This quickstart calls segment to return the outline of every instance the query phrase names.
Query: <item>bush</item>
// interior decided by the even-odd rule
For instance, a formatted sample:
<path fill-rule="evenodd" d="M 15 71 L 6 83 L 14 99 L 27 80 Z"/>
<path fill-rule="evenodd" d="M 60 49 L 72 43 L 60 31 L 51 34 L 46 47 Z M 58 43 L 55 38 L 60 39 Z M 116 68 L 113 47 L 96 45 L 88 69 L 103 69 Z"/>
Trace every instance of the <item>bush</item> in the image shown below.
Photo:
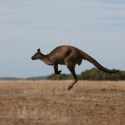
<path fill-rule="evenodd" d="M 91 68 L 93 69 L 87 70 L 83 72 L 79 75 L 77 75 L 80 80 L 125 80 L 125 71 L 121 71 L 117 73 L 111 73 L 113 74 L 109 73 L 106 73 L 96 68 Z M 49 75 L 47 78 L 47 79 L 56 80 L 61 80 L 72 79 L 72 75 L 70 74 L 62 74 L 58 75 L 52 74 L 53 75 Z"/>
<path fill-rule="evenodd" d="M 106 73 L 96 68 L 91 68 L 93 69 L 87 70 L 86 71 L 81 73 L 80 75 L 80 79 L 83 80 L 125 80 L 125 71 L 121 71 L 117 73 Z"/>

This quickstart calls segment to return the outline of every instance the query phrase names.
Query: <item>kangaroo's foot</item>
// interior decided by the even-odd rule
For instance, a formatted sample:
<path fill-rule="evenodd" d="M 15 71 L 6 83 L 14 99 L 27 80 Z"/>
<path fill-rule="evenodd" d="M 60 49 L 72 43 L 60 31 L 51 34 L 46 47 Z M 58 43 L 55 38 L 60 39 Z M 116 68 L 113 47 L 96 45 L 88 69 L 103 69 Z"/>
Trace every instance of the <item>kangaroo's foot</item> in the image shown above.
<path fill-rule="evenodd" d="M 67 89 L 69 92 L 73 87 L 73 85 L 69 85 Z"/>
<path fill-rule="evenodd" d="M 72 81 L 74 82 L 72 83 L 68 86 L 67 90 L 70 91 L 77 82 L 77 80 L 74 80 L 76 81 Z"/>
<path fill-rule="evenodd" d="M 55 74 L 60 74 L 61 72 L 61 70 L 57 71 L 56 70 Z"/>

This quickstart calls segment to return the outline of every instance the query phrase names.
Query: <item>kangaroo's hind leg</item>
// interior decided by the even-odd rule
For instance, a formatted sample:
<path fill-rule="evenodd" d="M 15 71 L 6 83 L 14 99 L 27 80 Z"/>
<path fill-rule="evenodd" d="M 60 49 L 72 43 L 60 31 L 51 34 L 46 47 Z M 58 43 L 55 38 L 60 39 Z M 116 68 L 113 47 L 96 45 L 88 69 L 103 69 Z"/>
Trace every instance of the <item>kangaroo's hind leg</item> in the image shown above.
<path fill-rule="evenodd" d="M 76 63 L 75 65 L 72 61 L 65 60 L 65 63 L 67 67 L 73 76 L 74 80 L 68 87 L 67 90 L 69 90 L 73 88 L 74 84 L 76 84 L 78 80 L 77 77 L 77 76 L 75 72 L 75 67 Z"/>

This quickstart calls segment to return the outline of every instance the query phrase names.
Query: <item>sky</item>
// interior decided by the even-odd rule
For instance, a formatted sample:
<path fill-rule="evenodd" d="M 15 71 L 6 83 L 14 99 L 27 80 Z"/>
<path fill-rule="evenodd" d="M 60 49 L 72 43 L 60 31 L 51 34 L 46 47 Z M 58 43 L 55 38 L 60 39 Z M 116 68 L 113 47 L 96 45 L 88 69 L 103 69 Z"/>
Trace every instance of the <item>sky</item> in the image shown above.
<path fill-rule="evenodd" d="M 22 77 L 41 76 L 45 76 L 53 73 L 53 67 L 47 65 L 40 61 L 32 61 L 31 58 L 39 47 L 41 49 L 42 53 L 46 54 L 53 50 L 57 46 L 65 44 L 75 46 L 79 48 L 87 53 L 93 57 L 104 66 L 110 69 L 117 68 L 115 69 L 125 70 L 125 60 L 124 56 L 125 52 L 125 0 L 0 0 L 0 77 Z M 81 66 L 76 66 L 76 72 L 79 73 L 85 70 L 93 67 L 93 65 L 84 60 Z M 69 73 L 68 69 L 64 66 L 59 66 L 59 69 L 62 69 L 63 73 Z"/>

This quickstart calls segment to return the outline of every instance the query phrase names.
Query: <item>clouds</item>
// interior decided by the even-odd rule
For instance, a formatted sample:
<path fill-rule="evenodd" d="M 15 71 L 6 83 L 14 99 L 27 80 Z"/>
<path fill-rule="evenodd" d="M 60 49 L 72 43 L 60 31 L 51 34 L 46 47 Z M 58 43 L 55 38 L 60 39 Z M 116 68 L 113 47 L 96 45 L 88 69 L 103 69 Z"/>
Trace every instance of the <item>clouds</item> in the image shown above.
<path fill-rule="evenodd" d="M 96 2 L 104 4 L 109 4 L 107 5 L 111 4 L 109 5 L 115 5 L 115 3 L 117 7 L 119 5 L 123 4 L 121 5 L 125 4 L 125 1 L 123 0 L 118 1 L 120 0 L 95 0 Z"/>
<path fill-rule="evenodd" d="M 13 28 L 35 29 L 59 31 L 80 32 L 104 32 L 102 31 L 109 32 L 115 30 L 116 32 L 118 27 L 123 27 L 120 25 L 124 25 L 125 13 L 124 5 L 124 1 L 120 2 L 116 1 L 103 1 L 94 0 L 96 1 L 88 0 L 89 1 L 85 0 L 84 1 L 78 0 L 79 1 L 74 0 L 70 0 L 66 1 L 66 0 L 62 1 L 54 0 L 53 1 L 47 0 L 41 0 L 33 1 L 35 0 L 19 1 L 13 0 L 11 1 L 1 2 L 0 7 L 0 22 L 3 27 L 3 25 L 7 26 L 8 25 Z"/>
<path fill-rule="evenodd" d="M 0 22 L 4 25 L 4 23 L 12 26 L 13 27 L 22 28 L 20 27 L 29 28 L 39 28 L 44 30 L 48 29 L 70 31 L 81 31 L 85 29 L 89 29 L 93 24 L 96 20 L 96 16 L 95 18 L 97 12 L 96 8 L 90 2 L 84 1 L 84 2 L 79 0 L 77 1 L 73 0 L 65 1 L 67 0 L 61 1 L 56 1 L 58 0 L 50 1 L 51 0 L 44 1 L 44 0 L 36 2 L 38 1 L 36 1 L 34 2 L 33 0 L 29 1 L 18 2 L 13 0 L 11 2 L 7 2 L 1 3 L 1 7 L 2 7 L 0 12 L 1 20 Z"/>

